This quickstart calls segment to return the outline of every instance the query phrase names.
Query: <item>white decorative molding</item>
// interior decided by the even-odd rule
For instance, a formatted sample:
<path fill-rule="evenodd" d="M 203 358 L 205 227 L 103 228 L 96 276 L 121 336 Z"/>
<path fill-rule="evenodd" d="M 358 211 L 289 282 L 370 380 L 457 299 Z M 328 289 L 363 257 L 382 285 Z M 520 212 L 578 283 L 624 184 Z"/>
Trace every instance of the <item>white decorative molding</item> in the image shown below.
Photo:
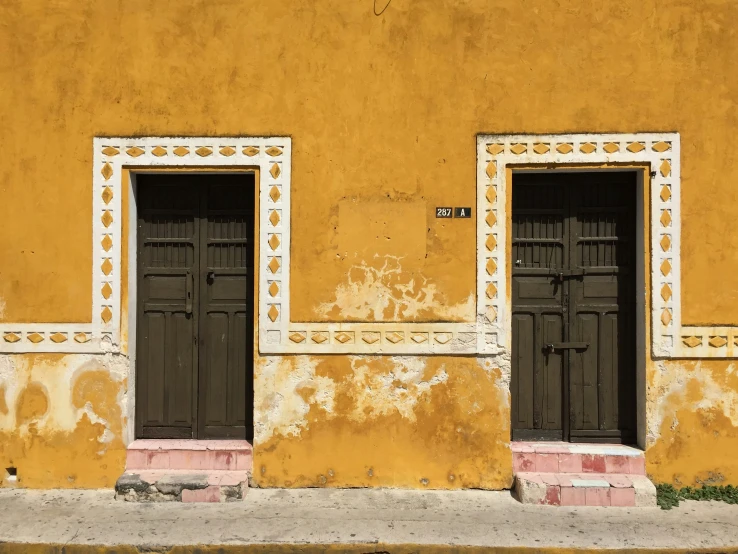
<path fill-rule="evenodd" d="M 510 351 L 511 319 L 507 295 L 509 275 L 505 251 L 507 242 L 507 168 L 517 164 L 530 165 L 632 163 L 651 165 L 651 318 L 652 352 L 655 357 L 734 357 L 738 352 L 738 327 L 682 327 L 680 303 L 680 146 L 678 133 L 634 134 L 518 135 L 479 135 L 477 142 L 477 321 L 460 323 L 292 322 L 290 318 L 290 242 L 291 139 L 286 137 L 203 137 L 96 138 L 94 142 L 93 173 L 93 291 L 91 323 L 83 324 L 0 324 L 0 352 L 114 352 L 120 350 L 121 296 L 121 245 L 121 234 L 123 169 L 202 167 L 259 168 L 259 351 L 266 354 L 460 354 L 491 355 Z M 129 306 L 136 306 L 132 290 Z"/>

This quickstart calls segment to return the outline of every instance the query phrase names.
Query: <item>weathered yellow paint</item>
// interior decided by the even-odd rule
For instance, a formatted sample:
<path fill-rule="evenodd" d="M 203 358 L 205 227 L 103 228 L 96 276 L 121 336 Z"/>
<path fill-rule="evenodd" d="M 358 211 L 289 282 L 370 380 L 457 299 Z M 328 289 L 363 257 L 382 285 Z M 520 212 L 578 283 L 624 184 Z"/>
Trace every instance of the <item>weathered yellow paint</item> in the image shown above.
<path fill-rule="evenodd" d="M 394 0 L 380 18 L 368 2 L 204 3 L 186 0 L 152 13 L 144 0 L 111 6 L 97 2 L 28 0 L 0 7 L 0 18 L 13 33 L 0 33 L 0 78 L 14 85 L 0 88 L 0 141 L 6 162 L 0 171 L 0 220 L 0 322 L 87 322 L 91 315 L 91 138 L 103 135 L 289 135 L 293 138 L 291 307 L 293 320 L 465 320 L 474 317 L 476 221 L 435 219 L 434 206 L 475 206 L 476 133 L 621 132 L 671 130 L 682 132 L 682 314 L 684 324 L 738 324 L 737 257 L 730 253 L 738 235 L 734 222 L 738 160 L 731 115 L 737 109 L 731 58 L 714 54 L 738 50 L 738 35 L 728 32 L 738 10 L 731 0 L 674 5 L 648 0 L 607 3 L 573 0 L 566 7 L 479 0 L 445 0 L 429 3 Z M 256 357 L 256 482 L 264 486 L 381 485 L 439 488 L 508 486 L 510 481 L 508 376 L 473 358 Z M 126 360 L 101 356 L 17 356 L 0 357 L 0 459 L 18 466 L 21 486 L 110 486 L 122 470 Z M 728 462 L 736 450 L 735 374 L 729 362 L 647 362 L 648 468 L 655 480 L 689 483 L 702 480 L 738 483 L 738 467 Z M 127 352 L 129 290 L 121 281 L 122 341 Z M 127 275 L 127 188 L 123 187 L 122 275 Z"/>
<path fill-rule="evenodd" d="M 498 368 L 472 358 L 440 357 L 422 358 L 400 357 L 287 357 L 261 359 L 256 371 L 256 388 L 264 394 L 256 400 L 257 435 L 255 439 L 254 482 L 259 486 L 303 487 L 308 486 L 384 486 L 439 489 L 478 488 L 498 489 L 511 486 L 512 458 L 509 446 L 509 396 Z"/>
<path fill-rule="evenodd" d="M 0 386 L 5 387 L 6 410 L 0 409 L 0 467 L 16 467 L 18 472 L 17 486 L 36 488 L 79 488 L 110 487 L 123 470 L 125 458 L 125 450 L 122 439 L 122 430 L 125 420 L 121 414 L 121 401 L 126 392 L 126 379 L 116 380 L 121 369 L 89 356 L 35 355 L 17 355 L 4 358 L 0 367 Z"/>

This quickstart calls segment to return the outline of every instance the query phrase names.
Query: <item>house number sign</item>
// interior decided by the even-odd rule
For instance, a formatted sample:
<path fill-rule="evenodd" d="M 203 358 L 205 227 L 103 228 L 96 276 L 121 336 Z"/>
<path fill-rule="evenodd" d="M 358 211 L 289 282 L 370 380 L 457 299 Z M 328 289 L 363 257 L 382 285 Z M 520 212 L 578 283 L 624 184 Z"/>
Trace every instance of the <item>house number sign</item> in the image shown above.
<path fill-rule="evenodd" d="M 458 207 L 454 208 L 450 207 L 436 207 L 436 218 L 470 218 L 472 209 L 469 207 Z"/>

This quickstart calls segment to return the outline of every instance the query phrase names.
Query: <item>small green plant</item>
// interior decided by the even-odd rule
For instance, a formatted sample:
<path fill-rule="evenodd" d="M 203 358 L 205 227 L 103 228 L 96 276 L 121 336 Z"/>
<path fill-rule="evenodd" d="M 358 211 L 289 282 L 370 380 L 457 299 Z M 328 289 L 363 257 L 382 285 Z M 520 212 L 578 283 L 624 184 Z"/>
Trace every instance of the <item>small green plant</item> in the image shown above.
<path fill-rule="evenodd" d="M 725 502 L 729 504 L 738 504 L 738 488 L 731 485 L 723 486 L 704 485 L 700 487 L 684 487 L 678 489 L 670 484 L 660 484 L 656 485 L 657 493 L 657 502 L 658 506 L 665 510 L 678 506 L 681 500 L 712 500 Z"/>

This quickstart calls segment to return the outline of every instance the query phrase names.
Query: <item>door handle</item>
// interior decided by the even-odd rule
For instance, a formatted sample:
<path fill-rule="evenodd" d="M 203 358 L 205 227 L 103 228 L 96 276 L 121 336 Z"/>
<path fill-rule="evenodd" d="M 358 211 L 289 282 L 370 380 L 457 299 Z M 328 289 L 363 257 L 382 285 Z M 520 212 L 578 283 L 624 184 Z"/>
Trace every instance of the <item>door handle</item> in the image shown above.
<path fill-rule="evenodd" d="M 562 342 L 560 343 L 550 343 L 545 345 L 545 351 L 551 353 L 555 350 L 564 350 L 568 349 L 579 350 L 583 350 L 588 349 L 589 343 L 585 342 Z"/>
<path fill-rule="evenodd" d="M 215 275 L 214 271 L 208 271 L 206 277 L 206 279 L 208 283 L 212 283 L 214 281 L 214 277 Z"/>
<path fill-rule="evenodd" d="M 186 285 L 185 314 L 192 314 L 193 304 L 194 282 L 194 276 L 192 272 L 188 270 L 186 276 Z"/>

